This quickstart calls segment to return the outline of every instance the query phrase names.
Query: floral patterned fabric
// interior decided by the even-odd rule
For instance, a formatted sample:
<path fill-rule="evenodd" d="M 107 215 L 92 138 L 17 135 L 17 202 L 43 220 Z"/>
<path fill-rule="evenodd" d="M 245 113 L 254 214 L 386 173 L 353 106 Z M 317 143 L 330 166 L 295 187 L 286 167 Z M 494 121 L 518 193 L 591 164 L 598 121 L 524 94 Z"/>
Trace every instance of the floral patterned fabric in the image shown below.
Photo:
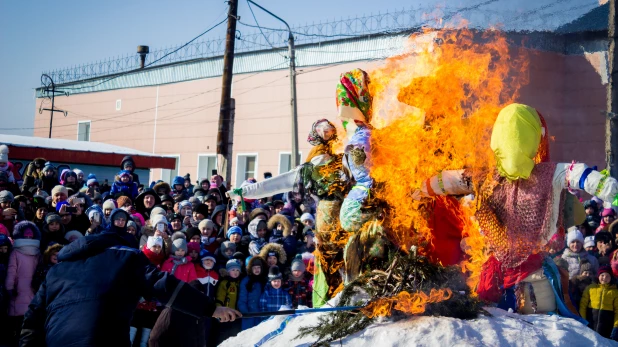
<path fill-rule="evenodd" d="M 360 117 L 348 116 L 341 116 L 344 118 L 352 118 L 355 120 L 367 123 L 371 122 L 371 114 L 372 98 L 368 91 L 369 78 L 368 74 L 364 71 L 360 69 L 355 69 L 341 75 L 336 91 L 337 93 L 337 104 L 342 114 L 342 109 L 349 108 L 358 109 L 362 114 L 364 119 L 356 119 Z"/>

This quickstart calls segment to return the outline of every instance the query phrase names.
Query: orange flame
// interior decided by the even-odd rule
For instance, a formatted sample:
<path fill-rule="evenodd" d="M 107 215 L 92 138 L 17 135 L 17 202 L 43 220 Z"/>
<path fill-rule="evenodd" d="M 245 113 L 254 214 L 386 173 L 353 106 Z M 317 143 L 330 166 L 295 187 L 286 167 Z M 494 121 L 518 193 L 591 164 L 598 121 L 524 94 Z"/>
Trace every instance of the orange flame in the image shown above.
<path fill-rule="evenodd" d="M 452 290 L 448 289 L 431 289 L 430 294 L 428 295 L 421 291 L 411 294 L 405 291 L 400 292 L 398 295 L 392 298 L 382 298 L 369 304 L 363 311 L 369 318 L 389 316 L 392 312 L 393 309 L 409 314 L 420 314 L 425 313 L 426 305 L 432 303 L 436 303 L 448 300 L 452 297 Z"/>
<path fill-rule="evenodd" d="M 423 181 L 444 170 L 470 168 L 473 182 L 482 182 L 495 166 L 494 156 L 489 146 L 492 126 L 501 108 L 515 101 L 520 86 L 527 82 L 527 56 L 523 49 L 516 49 L 509 45 L 503 32 L 490 30 L 480 33 L 465 29 L 430 31 L 411 36 L 409 53 L 388 59 L 383 66 L 371 72 L 370 90 L 373 97 L 372 167 L 371 174 L 379 184 L 375 196 L 386 201 L 390 209 L 390 236 L 404 252 L 414 245 L 420 246 L 419 253 L 424 254 L 423 248 L 433 241 L 428 222 L 428 209 L 420 202 L 412 199 L 412 193 L 422 186 Z M 461 264 L 463 270 L 473 273 L 468 283 L 473 290 L 479 278 L 481 267 L 486 258 L 484 241 L 473 218 L 476 205 L 463 206 L 463 236 L 467 237 L 469 260 Z M 382 303 L 379 308 L 386 310 Z"/>

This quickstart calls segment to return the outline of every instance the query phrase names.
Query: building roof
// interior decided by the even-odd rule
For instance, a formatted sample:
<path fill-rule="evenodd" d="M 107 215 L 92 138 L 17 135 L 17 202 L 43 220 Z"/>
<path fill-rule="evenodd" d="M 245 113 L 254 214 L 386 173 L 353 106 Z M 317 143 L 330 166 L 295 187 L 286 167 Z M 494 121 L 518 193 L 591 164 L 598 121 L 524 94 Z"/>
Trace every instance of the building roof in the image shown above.
<path fill-rule="evenodd" d="M 609 2 L 601 6 L 595 8 L 578 18 L 569 23 L 563 25 L 557 28 L 555 32 L 562 34 L 566 34 L 586 32 L 608 31 L 609 6 Z"/>
<path fill-rule="evenodd" d="M 33 160 L 34 158 L 41 157 L 53 162 L 74 163 L 105 166 L 119 166 L 125 156 L 129 155 L 133 157 L 135 163 L 138 168 L 156 168 L 175 169 L 175 158 L 165 157 L 124 147 L 98 142 L 81 141 L 61 139 L 35 137 L 3 134 L 1 142 L 9 147 L 9 154 L 11 158 L 26 160 Z"/>

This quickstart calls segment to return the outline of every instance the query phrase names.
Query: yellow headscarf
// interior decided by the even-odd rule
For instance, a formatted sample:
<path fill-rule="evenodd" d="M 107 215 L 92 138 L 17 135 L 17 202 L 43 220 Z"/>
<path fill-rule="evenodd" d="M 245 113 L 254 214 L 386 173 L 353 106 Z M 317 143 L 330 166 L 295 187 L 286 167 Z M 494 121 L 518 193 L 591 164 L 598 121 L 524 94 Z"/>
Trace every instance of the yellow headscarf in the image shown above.
<path fill-rule="evenodd" d="M 525 179 L 529 178 L 535 164 L 534 159 L 538 150 L 542 135 L 542 124 L 539 116 L 536 110 L 529 106 L 521 104 L 511 104 L 502 109 L 497 118 L 493 128 L 490 145 L 494 152 L 497 163 L 497 168 L 500 175 L 510 180 Z"/>

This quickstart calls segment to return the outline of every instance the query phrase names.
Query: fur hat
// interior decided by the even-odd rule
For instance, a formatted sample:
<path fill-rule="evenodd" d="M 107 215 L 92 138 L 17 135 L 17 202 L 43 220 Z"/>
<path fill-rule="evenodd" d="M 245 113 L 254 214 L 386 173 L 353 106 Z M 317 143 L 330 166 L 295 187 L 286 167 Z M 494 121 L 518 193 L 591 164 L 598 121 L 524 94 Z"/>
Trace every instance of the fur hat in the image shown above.
<path fill-rule="evenodd" d="M 246 269 L 248 274 L 252 274 L 252 267 L 255 266 L 261 266 L 262 270 L 262 273 L 264 273 L 266 266 L 266 262 L 261 256 L 257 255 L 253 256 L 246 259 Z"/>
<path fill-rule="evenodd" d="M 577 228 L 578 227 L 570 227 L 567 236 L 567 245 L 571 243 L 571 242 L 578 241 L 582 244 L 584 243 L 584 238 L 582 234 Z"/>
<path fill-rule="evenodd" d="M 305 263 L 304 265 L 303 259 L 301 254 L 297 254 L 292 261 L 291 266 L 291 270 L 294 271 L 299 270 L 297 271 L 305 272 L 306 268 Z"/>
<path fill-rule="evenodd" d="M 591 247 L 595 247 L 596 245 L 595 241 L 595 237 L 593 236 L 587 236 L 584 240 L 584 248 Z"/>
<path fill-rule="evenodd" d="M 8 155 L 9 151 L 8 146 L 4 145 L 0 145 L 0 162 L 1 162 L 5 163 L 9 161 Z"/>
<path fill-rule="evenodd" d="M 132 205 L 132 202 L 130 198 L 126 196 L 120 196 L 116 201 L 118 207 L 122 207 L 127 203 L 131 205 Z"/>
<path fill-rule="evenodd" d="M 220 249 L 221 253 L 224 254 L 228 249 L 233 251 L 234 253 L 236 250 L 236 244 L 230 241 L 225 241 L 221 244 Z"/>
<path fill-rule="evenodd" d="M 283 276 L 278 266 L 274 265 L 276 266 L 272 266 L 269 270 L 268 279 L 270 281 L 278 280 L 281 280 Z"/>
<path fill-rule="evenodd" d="M 67 241 L 71 241 L 71 238 L 74 237 L 79 238 L 77 239 L 84 237 L 84 235 L 78 231 L 77 230 L 73 230 L 68 232 L 64 235 L 64 237 Z"/>
<path fill-rule="evenodd" d="M 157 183 L 153 186 L 153 190 L 158 194 L 160 189 L 164 189 L 166 195 L 169 195 L 171 192 L 171 188 L 169 184 L 165 182 L 162 181 Z"/>
<path fill-rule="evenodd" d="M 103 204 L 103 210 L 109 209 L 113 209 L 112 210 L 116 208 L 116 204 L 115 204 L 114 200 L 110 199 L 108 200 L 106 200 Z"/>
<path fill-rule="evenodd" d="M 174 254 L 176 251 L 181 249 L 185 251 L 186 254 L 188 250 L 187 248 L 187 244 L 186 239 L 182 238 L 176 238 L 172 243 L 172 253 Z"/>
<path fill-rule="evenodd" d="M 12 193 L 11 192 L 7 190 L 2 190 L 4 191 L 0 191 L 0 202 L 6 202 L 11 203 L 14 201 L 14 197 Z"/>
<path fill-rule="evenodd" d="M 150 249 L 154 246 L 159 245 L 157 246 L 163 247 L 163 238 L 160 236 L 149 236 L 147 240 L 147 248 Z"/>
<path fill-rule="evenodd" d="M 43 257 L 44 255 L 44 261 L 47 265 L 51 263 L 51 257 L 53 254 L 57 254 L 63 247 L 63 245 L 57 243 L 47 247 L 47 248 L 44 252 Z"/>
<path fill-rule="evenodd" d="M 268 229 L 275 229 L 277 224 L 279 224 L 283 225 L 283 234 L 282 232 L 283 237 L 286 237 L 290 235 L 292 230 L 292 225 L 291 223 L 286 216 L 279 214 L 275 214 L 268 220 L 268 224 L 267 225 Z"/>
<path fill-rule="evenodd" d="M 232 269 L 236 269 L 241 270 L 242 264 L 238 259 L 231 259 L 227 261 L 226 265 L 226 269 L 228 272 L 232 270 Z"/>
<path fill-rule="evenodd" d="M 65 187 L 61 185 L 57 185 L 52 189 L 51 194 L 52 197 L 56 195 L 58 193 L 62 193 L 66 196 L 68 197 L 68 189 Z"/>
<path fill-rule="evenodd" d="M 242 230 L 241 228 L 237 226 L 232 226 L 234 227 L 229 228 L 226 234 L 227 239 L 230 239 L 231 235 L 236 234 L 238 234 L 242 236 Z"/>
<path fill-rule="evenodd" d="M 27 221 L 22 221 L 14 225 L 13 234 L 13 239 L 23 239 L 27 237 L 40 241 L 41 237 L 40 232 L 38 228 L 34 223 Z"/>
<path fill-rule="evenodd" d="M 265 218 L 265 220 L 268 220 L 269 218 L 267 211 L 262 208 L 255 208 L 255 209 L 251 211 L 249 218 L 250 222 L 251 221 L 262 214 Z"/>
<path fill-rule="evenodd" d="M 267 260 L 269 255 L 273 255 L 277 257 L 278 263 L 283 264 L 285 264 L 287 260 L 287 256 L 285 251 L 282 245 L 274 243 L 267 243 L 261 250 L 259 255 L 264 259 Z"/>
<path fill-rule="evenodd" d="M 55 213 L 48 213 L 45 219 L 46 220 L 46 224 L 50 224 L 53 222 L 61 223 L 61 216 Z"/>

